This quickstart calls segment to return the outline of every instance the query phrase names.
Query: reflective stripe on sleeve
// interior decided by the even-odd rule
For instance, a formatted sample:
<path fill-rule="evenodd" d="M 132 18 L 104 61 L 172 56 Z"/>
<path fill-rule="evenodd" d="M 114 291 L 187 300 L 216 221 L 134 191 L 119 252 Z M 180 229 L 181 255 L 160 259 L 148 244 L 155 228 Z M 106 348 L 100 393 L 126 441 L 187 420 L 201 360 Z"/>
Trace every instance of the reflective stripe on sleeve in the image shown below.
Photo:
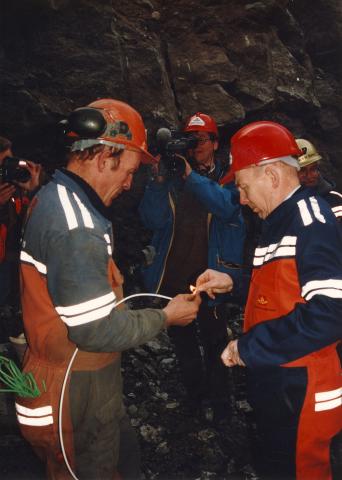
<path fill-rule="evenodd" d="M 61 317 L 62 320 L 69 326 L 75 326 L 94 321 L 102 318 L 108 315 L 115 305 L 116 298 L 114 292 L 111 291 L 110 293 L 82 303 L 70 306 L 63 307 L 61 306 L 55 307 L 57 312 Z"/>
<path fill-rule="evenodd" d="M 61 319 L 69 326 L 76 326 L 91 322 L 108 316 L 111 311 L 115 306 L 115 302 L 114 302 L 106 306 L 85 314 L 79 315 L 73 317 L 69 317 L 61 316 Z"/>
<path fill-rule="evenodd" d="M 334 214 L 337 218 L 342 217 L 342 206 L 335 206 L 337 207 L 332 207 L 332 210 Z"/>
<path fill-rule="evenodd" d="M 342 194 L 338 192 L 332 190 L 328 193 L 333 194 L 342 198 Z"/>
<path fill-rule="evenodd" d="M 104 238 L 107 244 L 107 251 L 110 256 L 112 255 L 112 249 L 110 237 L 108 234 L 104 234 Z"/>
<path fill-rule="evenodd" d="M 20 260 L 26 263 L 28 263 L 32 265 L 41 273 L 46 275 L 47 273 L 47 266 L 42 263 L 34 259 L 33 257 L 23 250 L 20 253 Z"/>
<path fill-rule="evenodd" d="M 328 279 L 326 280 L 319 280 L 311 281 L 306 284 L 302 287 L 302 291 L 301 294 L 303 298 L 308 301 L 315 295 L 323 295 L 332 298 L 342 298 L 342 280 L 336 279 Z"/>

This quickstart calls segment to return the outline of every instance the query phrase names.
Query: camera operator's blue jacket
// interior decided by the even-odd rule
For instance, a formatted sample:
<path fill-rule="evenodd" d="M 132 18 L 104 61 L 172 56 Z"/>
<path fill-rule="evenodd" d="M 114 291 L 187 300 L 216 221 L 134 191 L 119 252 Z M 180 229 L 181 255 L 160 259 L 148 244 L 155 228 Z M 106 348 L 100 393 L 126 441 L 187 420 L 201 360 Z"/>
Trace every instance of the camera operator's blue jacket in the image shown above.
<path fill-rule="evenodd" d="M 233 182 L 222 186 L 215 181 L 192 171 L 185 180 L 178 177 L 169 179 L 162 183 L 151 181 L 146 187 L 139 209 L 140 216 L 146 228 L 153 231 L 152 244 L 156 250 L 156 254 L 152 264 L 142 269 L 145 288 L 152 292 L 158 292 L 162 282 L 166 263 L 173 239 L 175 219 L 175 210 L 177 202 L 177 192 L 183 183 L 186 190 L 190 191 L 197 197 L 199 202 L 208 212 L 208 267 L 229 274 L 238 288 L 233 290 L 232 295 L 228 295 L 232 301 L 236 301 L 239 294 L 237 290 L 241 287 L 243 254 L 245 235 L 245 226 L 239 202 L 239 193 Z M 226 295 L 217 295 L 215 302 L 219 302 L 228 299 Z M 215 167 L 219 170 L 219 164 Z"/>

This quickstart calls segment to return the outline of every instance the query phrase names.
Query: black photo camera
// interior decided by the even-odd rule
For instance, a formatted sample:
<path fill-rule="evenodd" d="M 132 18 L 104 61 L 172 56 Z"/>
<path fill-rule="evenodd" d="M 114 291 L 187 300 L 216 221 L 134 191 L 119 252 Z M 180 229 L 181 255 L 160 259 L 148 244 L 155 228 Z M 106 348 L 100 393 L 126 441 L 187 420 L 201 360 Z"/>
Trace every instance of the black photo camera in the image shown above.
<path fill-rule="evenodd" d="M 3 162 L 0 166 L 0 178 L 3 183 L 10 183 L 27 182 L 31 178 L 31 174 L 25 167 L 27 164 L 26 160 L 16 157 L 6 157 Z"/>
<path fill-rule="evenodd" d="M 181 132 L 172 131 L 166 128 L 161 128 L 157 131 L 156 140 L 157 138 L 158 149 L 161 156 L 161 164 L 167 176 L 173 176 L 182 175 L 185 170 L 185 165 L 183 160 L 176 155 L 186 157 L 189 150 L 196 148 L 199 139 L 192 135 L 187 135 Z"/>

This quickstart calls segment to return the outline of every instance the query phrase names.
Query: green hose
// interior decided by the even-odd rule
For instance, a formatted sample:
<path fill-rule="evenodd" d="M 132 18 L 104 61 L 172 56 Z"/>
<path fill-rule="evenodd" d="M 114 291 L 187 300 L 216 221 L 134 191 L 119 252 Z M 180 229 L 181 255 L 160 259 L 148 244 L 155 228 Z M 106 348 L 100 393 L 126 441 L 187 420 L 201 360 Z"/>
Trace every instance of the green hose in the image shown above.
<path fill-rule="evenodd" d="M 22 397 L 33 398 L 38 397 L 41 393 L 31 372 L 23 373 L 17 366 L 14 361 L 0 355 L 0 382 L 10 387 L 6 389 L 0 389 L 0 392 L 9 392 L 14 393 Z"/>

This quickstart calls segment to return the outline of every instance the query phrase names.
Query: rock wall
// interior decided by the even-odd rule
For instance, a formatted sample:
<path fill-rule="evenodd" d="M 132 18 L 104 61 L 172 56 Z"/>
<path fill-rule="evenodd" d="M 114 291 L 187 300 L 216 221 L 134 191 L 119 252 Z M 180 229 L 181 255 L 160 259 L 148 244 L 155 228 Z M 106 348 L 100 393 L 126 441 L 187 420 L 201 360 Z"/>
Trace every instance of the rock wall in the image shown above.
<path fill-rule="evenodd" d="M 231 135 L 244 124 L 254 120 L 268 119 L 278 121 L 290 128 L 296 136 L 305 137 L 313 141 L 324 156 L 324 172 L 337 181 L 338 187 L 342 189 L 342 139 L 341 132 L 342 110 L 341 69 L 342 5 L 340 0 L 214 0 L 112 0 L 2 0 L 0 7 L 0 102 L 0 134 L 13 138 L 16 153 L 39 160 L 51 169 L 62 162 L 60 149 L 56 147 L 54 125 L 70 111 L 100 97 L 115 97 L 131 103 L 144 117 L 152 144 L 157 129 L 162 126 L 179 127 L 186 116 L 197 111 L 204 111 L 212 115 L 219 124 L 222 141 L 228 143 Z"/>
<path fill-rule="evenodd" d="M 342 3 L 338 0 L 264 0 L 255 2 L 242 0 L 175 0 L 171 1 L 153 0 L 25 0 L 2 0 L 0 9 L 1 27 L 0 49 L 1 67 L 0 73 L 1 89 L 0 131 L 14 139 L 18 149 L 34 153 L 53 163 L 56 155 L 52 143 L 52 125 L 69 111 L 98 97 L 109 96 L 128 101 L 142 113 L 151 134 L 160 126 L 179 126 L 186 116 L 198 110 L 206 111 L 216 118 L 224 140 L 228 141 L 231 134 L 244 123 L 258 119 L 273 119 L 284 123 L 297 135 L 310 137 L 324 153 L 329 169 L 342 170 L 341 113 L 342 109 L 341 72 Z"/>

